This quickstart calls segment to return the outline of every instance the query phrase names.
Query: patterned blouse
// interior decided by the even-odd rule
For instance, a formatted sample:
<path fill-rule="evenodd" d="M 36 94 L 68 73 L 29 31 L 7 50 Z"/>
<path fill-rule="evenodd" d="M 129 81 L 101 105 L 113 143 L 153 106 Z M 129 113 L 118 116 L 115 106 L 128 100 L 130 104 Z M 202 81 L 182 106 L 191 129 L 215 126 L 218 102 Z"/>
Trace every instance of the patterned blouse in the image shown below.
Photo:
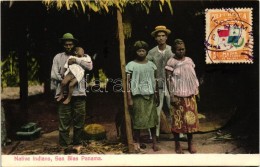
<path fill-rule="evenodd" d="M 149 61 L 147 63 L 143 64 L 137 63 L 133 61 L 130 61 L 126 66 L 126 72 L 132 75 L 131 80 L 132 81 L 128 81 L 128 85 L 130 82 L 131 86 L 131 91 L 133 96 L 136 95 L 149 95 L 154 94 L 155 88 L 155 77 L 154 75 L 157 68 L 153 62 Z"/>
<path fill-rule="evenodd" d="M 199 83 L 194 69 L 195 67 L 195 65 L 190 57 L 185 57 L 184 60 L 180 61 L 174 58 L 169 59 L 165 68 L 166 69 L 172 72 L 172 75 L 170 79 L 170 89 L 169 91 L 171 95 L 174 95 L 180 97 L 189 97 L 189 96 L 198 94 L 198 89 Z"/>

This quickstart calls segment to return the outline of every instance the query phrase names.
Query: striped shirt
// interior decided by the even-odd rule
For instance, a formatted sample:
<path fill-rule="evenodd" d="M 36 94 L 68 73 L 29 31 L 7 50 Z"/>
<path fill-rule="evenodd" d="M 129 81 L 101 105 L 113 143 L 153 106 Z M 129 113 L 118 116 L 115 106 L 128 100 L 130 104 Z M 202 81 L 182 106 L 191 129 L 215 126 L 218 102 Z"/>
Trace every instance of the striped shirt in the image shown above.
<path fill-rule="evenodd" d="M 171 71 L 172 73 L 170 80 L 170 89 L 169 91 L 171 95 L 174 95 L 180 97 L 188 97 L 192 95 L 196 95 L 198 93 L 198 89 L 199 83 L 194 69 L 195 67 L 195 65 L 190 57 L 185 57 L 184 60 L 180 61 L 174 58 L 169 59 L 166 66 L 165 65 L 165 69 Z"/>

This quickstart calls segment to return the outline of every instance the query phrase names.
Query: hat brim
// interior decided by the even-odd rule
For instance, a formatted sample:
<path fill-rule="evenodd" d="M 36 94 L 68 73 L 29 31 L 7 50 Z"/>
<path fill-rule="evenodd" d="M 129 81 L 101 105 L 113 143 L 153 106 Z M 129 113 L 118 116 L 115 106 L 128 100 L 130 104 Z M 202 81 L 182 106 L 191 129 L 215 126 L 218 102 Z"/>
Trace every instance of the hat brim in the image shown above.
<path fill-rule="evenodd" d="M 61 38 L 59 39 L 60 43 L 61 43 L 65 41 L 72 41 L 76 43 L 78 43 L 78 40 L 74 38 L 73 39 L 71 38 L 72 39 L 68 38 Z"/>
<path fill-rule="evenodd" d="M 159 29 L 154 31 L 151 33 L 151 36 L 155 37 L 156 33 L 160 32 L 164 32 L 168 35 L 172 32 L 168 29 L 165 29 L 161 30 L 163 29 Z"/>

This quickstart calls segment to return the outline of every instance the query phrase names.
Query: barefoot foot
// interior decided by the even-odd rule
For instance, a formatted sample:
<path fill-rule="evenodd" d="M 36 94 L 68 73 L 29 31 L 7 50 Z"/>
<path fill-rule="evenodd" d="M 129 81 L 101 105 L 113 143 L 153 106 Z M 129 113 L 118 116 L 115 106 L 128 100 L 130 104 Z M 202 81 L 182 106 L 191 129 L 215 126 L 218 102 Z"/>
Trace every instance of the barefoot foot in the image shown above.
<path fill-rule="evenodd" d="M 72 147 L 77 150 L 77 154 L 80 154 L 81 152 L 81 150 L 82 146 L 80 145 Z"/>
<path fill-rule="evenodd" d="M 194 146 L 192 141 L 190 141 L 192 140 L 188 141 L 188 151 L 192 154 L 196 153 L 197 152 Z"/>
<path fill-rule="evenodd" d="M 192 146 L 188 147 L 189 152 L 192 154 L 196 153 L 198 151 L 193 147 L 195 146 Z"/>
<path fill-rule="evenodd" d="M 175 152 L 178 154 L 184 154 L 184 153 L 181 148 L 175 148 Z"/>
<path fill-rule="evenodd" d="M 176 143 L 175 144 L 175 152 L 178 154 L 184 154 L 184 153 L 179 142 L 178 142 Z"/>
<path fill-rule="evenodd" d="M 65 96 L 61 95 L 57 98 L 57 102 L 58 102 L 64 98 L 64 97 Z"/>
<path fill-rule="evenodd" d="M 158 146 L 154 145 L 153 145 L 152 149 L 153 147 L 153 151 L 155 151 L 155 152 L 160 150 L 160 148 Z"/>

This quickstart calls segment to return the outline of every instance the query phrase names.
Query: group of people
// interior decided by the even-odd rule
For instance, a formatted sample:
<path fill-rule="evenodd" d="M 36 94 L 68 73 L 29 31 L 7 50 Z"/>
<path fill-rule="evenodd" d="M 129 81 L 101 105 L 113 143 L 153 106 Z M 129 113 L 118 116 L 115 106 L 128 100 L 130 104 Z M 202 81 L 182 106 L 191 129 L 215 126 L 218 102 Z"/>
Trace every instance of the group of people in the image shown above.
<path fill-rule="evenodd" d="M 160 133 L 160 116 L 162 109 L 165 100 L 169 109 L 171 110 L 171 128 L 175 141 L 175 152 L 181 154 L 183 153 L 180 143 L 180 134 L 187 133 L 188 145 L 188 151 L 191 153 L 197 153 L 192 141 L 192 133 L 198 131 L 198 116 L 196 100 L 195 96 L 198 94 L 198 89 L 199 83 L 194 69 L 195 65 L 191 58 L 186 56 L 186 50 L 184 41 L 180 39 L 175 40 L 172 47 L 166 43 L 168 35 L 172 32 L 164 26 L 156 26 L 154 31 L 151 34 L 159 44 L 149 51 L 149 45 L 144 41 L 136 41 L 133 46 L 134 53 L 134 60 L 128 63 L 125 68 L 127 75 L 127 102 L 133 125 L 133 132 L 138 149 L 140 149 L 140 131 L 147 128 L 151 134 L 152 142 L 152 147 L 154 151 L 160 150 L 157 143 Z M 51 74 L 51 78 L 56 82 L 56 93 L 55 97 L 58 103 L 59 125 L 59 144 L 65 147 L 71 144 L 69 137 L 69 129 L 72 121 L 74 127 L 72 145 L 80 145 L 85 118 L 85 111 L 86 103 L 85 98 L 86 94 L 85 90 L 86 84 L 84 81 L 84 70 L 92 70 L 93 66 L 90 56 L 84 53 L 84 50 L 80 47 L 75 47 L 78 42 L 71 33 L 67 33 L 60 39 L 64 47 L 65 51 L 56 55 L 53 60 L 53 64 Z M 64 97 L 68 98 L 63 101 Z"/>
<path fill-rule="evenodd" d="M 155 39 L 157 41 L 158 45 L 150 50 L 148 48 L 148 44 L 144 41 L 136 41 L 134 45 L 134 53 L 135 59 L 127 64 L 126 67 L 127 78 L 131 81 L 128 87 L 128 103 L 133 123 L 134 135 L 140 150 L 140 129 L 150 129 L 152 138 L 152 147 L 154 151 L 158 151 L 160 149 L 157 145 L 157 139 L 159 138 L 160 130 L 160 114 L 165 100 L 169 109 L 171 109 L 172 121 L 172 128 L 171 128 L 175 141 L 175 149 L 176 153 L 181 154 L 183 153 L 180 143 L 180 134 L 185 133 L 187 134 L 188 142 L 188 151 L 191 153 L 197 153 L 192 141 L 192 133 L 198 131 L 198 116 L 196 100 L 195 96 L 198 94 L 199 83 L 194 69 L 195 65 L 192 60 L 192 59 L 186 56 L 186 50 L 184 41 L 180 39 L 175 40 L 172 47 L 166 44 L 168 35 L 172 32 L 164 26 L 157 26 L 151 34 Z"/>

